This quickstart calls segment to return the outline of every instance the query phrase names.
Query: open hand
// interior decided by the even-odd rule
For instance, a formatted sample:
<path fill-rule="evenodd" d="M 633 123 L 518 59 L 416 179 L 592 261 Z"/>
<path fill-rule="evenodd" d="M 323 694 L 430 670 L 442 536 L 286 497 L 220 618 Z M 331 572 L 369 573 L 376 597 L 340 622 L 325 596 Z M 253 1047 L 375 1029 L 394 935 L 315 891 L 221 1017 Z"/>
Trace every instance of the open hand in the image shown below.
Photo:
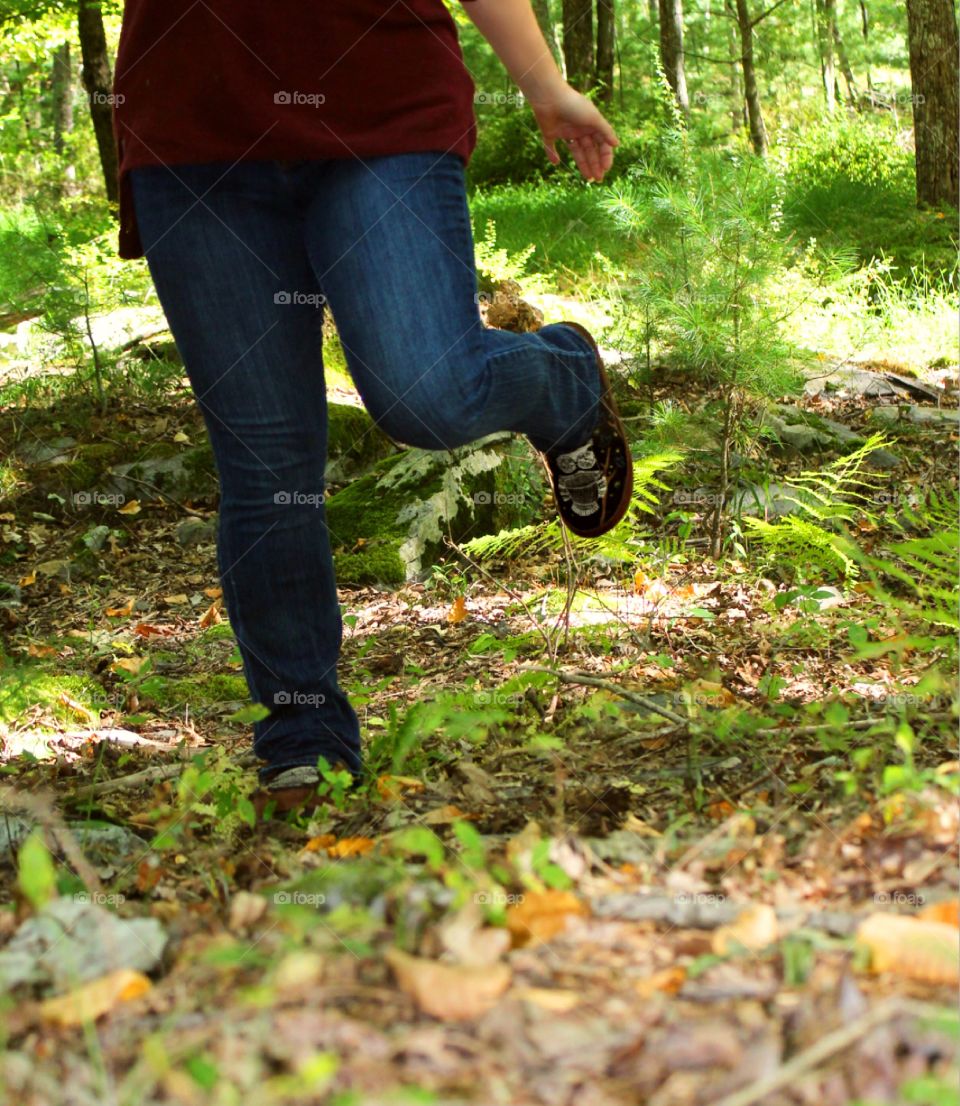
<path fill-rule="evenodd" d="M 585 179 L 600 181 L 613 163 L 613 149 L 619 141 L 612 127 L 593 103 L 567 84 L 562 84 L 557 91 L 546 98 L 530 103 L 541 131 L 548 158 L 554 164 L 558 164 L 560 159 L 555 146 L 557 138 L 566 141 L 579 171 Z"/>

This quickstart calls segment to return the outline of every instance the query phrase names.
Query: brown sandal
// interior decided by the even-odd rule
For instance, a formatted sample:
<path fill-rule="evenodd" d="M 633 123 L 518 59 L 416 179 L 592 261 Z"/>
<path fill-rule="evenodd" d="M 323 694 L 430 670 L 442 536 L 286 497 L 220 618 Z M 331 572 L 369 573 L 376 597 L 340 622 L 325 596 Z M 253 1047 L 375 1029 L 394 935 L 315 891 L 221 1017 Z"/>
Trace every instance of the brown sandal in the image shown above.
<path fill-rule="evenodd" d="M 631 452 L 596 342 L 587 329 L 576 322 L 564 321 L 562 325 L 571 327 L 588 340 L 594 352 L 601 382 L 600 411 L 599 421 L 590 439 L 577 449 L 543 453 L 550 474 L 558 515 L 565 526 L 573 533 L 586 538 L 598 537 L 612 529 L 624 516 L 629 506 L 633 488 L 633 466 Z"/>

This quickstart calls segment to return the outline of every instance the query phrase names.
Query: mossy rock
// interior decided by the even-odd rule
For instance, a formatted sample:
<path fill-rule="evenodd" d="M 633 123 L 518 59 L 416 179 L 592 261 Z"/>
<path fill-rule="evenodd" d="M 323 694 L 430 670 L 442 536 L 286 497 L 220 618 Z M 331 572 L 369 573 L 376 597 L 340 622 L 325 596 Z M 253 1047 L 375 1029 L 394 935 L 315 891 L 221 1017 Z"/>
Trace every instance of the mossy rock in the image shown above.
<path fill-rule="evenodd" d="M 0 670 L 0 721 L 9 723 L 29 708 L 38 706 L 48 711 L 65 723 L 76 724 L 76 718 L 72 710 L 63 704 L 63 696 L 81 704 L 94 713 L 107 707 L 102 688 L 92 680 L 80 676 L 57 673 L 39 664 L 16 665 L 6 662 Z"/>
<path fill-rule="evenodd" d="M 213 673 L 207 676 L 182 679 L 175 679 L 158 675 L 149 677 L 140 685 L 141 698 L 163 708 L 177 708 L 185 704 L 195 707 L 209 707 L 222 703 L 249 702 L 250 695 L 244 676 L 219 673 Z"/>
<path fill-rule="evenodd" d="M 328 403 L 328 459 L 325 474 L 326 483 L 341 483 L 367 468 L 377 460 L 396 452 L 397 447 L 376 425 L 364 407 L 347 404 Z"/>
<path fill-rule="evenodd" d="M 353 585 L 376 583 L 390 585 L 424 578 L 439 555 L 447 551 L 444 540 L 448 532 L 457 541 L 500 530 L 505 523 L 540 509 L 542 498 L 533 469 L 524 473 L 525 462 L 512 452 L 512 435 L 497 434 L 451 452 L 408 449 L 377 461 L 369 472 L 326 500 L 326 513 L 339 583 Z M 533 488 L 507 495 L 503 487 Z"/>
<path fill-rule="evenodd" d="M 213 452 L 205 436 L 201 443 L 186 449 L 173 443 L 154 443 L 144 454 L 131 461 L 113 465 L 103 477 L 111 492 L 130 498 L 157 495 L 157 490 L 179 500 L 208 498 L 217 493 L 217 478 Z"/>

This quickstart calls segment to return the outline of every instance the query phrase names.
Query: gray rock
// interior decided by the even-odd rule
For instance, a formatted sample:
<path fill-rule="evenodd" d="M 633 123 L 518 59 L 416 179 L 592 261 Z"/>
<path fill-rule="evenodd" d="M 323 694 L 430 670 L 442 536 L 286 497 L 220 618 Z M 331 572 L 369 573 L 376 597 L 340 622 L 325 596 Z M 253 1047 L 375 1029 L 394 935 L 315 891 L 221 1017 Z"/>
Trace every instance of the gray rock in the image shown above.
<path fill-rule="evenodd" d="M 911 421 L 918 424 L 936 424 L 955 423 L 960 421 L 960 409 L 952 408 L 944 408 L 922 407 L 914 405 L 909 408 L 908 416 Z"/>
<path fill-rule="evenodd" d="M 157 965 L 168 938 L 158 920 L 151 918 L 124 920 L 82 894 L 53 900 L 35 915 L 25 921 L 0 953 L 0 988 L 7 990 L 24 983 L 41 986 L 47 991 L 62 992 L 114 970 L 127 968 L 147 973 Z"/>
<path fill-rule="evenodd" d="M 99 525 L 91 528 L 83 535 L 82 540 L 84 545 L 93 552 L 99 552 L 107 540 L 110 534 L 110 527 L 103 525 Z"/>
<path fill-rule="evenodd" d="M 777 483 L 771 483 L 765 486 L 754 484 L 735 492 L 731 498 L 731 512 L 736 514 L 760 517 L 771 520 L 802 512 L 802 506 L 798 503 L 799 495 L 796 489 Z"/>
<path fill-rule="evenodd" d="M 215 542 L 216 538 L 217 524 L 216 519 L 201 519 L 192 517 L 183 520 L 176 526 L 176 537 L 179 544 L 186 547 L 197 544 Z"/>
<path fill-rule="evenodd" d="M 892 405 L 881 405 L 872 409 L 868 414 L 868 418 L 872 421 L 887 422 L 887 423 L 899 421 L 901 412 L 901 407 Z"/>
<path fill-rule="evenodd" d="M 30 438 L 19 447 L 18 454 L 27 465 L 53 464 L 65 464 L 69 460 L 71 452 L 77 445 L 76 439 L 66 436 L 53 439 L 45 442 Z"/>
<path fill-rule="evenodd" d="M 877 471 L 890 471 L 901 466 L 902 462 L 895 454 L 888 450 L 883 448 L 879 448 L 871 452 L 864 461 L 867 467 Z"/>

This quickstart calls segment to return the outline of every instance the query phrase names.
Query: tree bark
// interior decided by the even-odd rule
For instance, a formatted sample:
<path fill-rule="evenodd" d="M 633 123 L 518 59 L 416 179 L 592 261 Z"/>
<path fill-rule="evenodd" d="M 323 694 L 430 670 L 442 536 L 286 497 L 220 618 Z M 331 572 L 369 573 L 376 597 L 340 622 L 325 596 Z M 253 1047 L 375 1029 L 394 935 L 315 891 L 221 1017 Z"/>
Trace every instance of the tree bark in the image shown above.
<path fill-rule="evenodd" d="M 594 70 L 593 0 L 563 0 L 562 12 L 563 22 L 563 51 L 566 63 L 566 80 L 575 88 L 582 92 L 590 90 Z"/>
<path fill-rule="evenodd" d="M 557 35 L 556 28 L 551 15 L 548 0 L 532 0 L 532 6 L 541 31 L 554 59 L 560 68 L 564 69 L 564 62 Z"/>
<path fill-rule="evenodd" d="M 822 78 L 825 94 L 827 111 L 832 113 L 836 106 L 836 77 L 834 57 L 834 50 L 836 19 L 835 0 L 815 0 L 817 36 L 820 57 Z"/>
<path fill-rule="evenodd" d="M 598 88 L 597 101 L 606 104 L 611 104 L 613 95 L 614 66 L 615 12 L 615 0 L 597 0 L 597 30 L 595 82 Z"/>
<path fill-rule="evenodd" d="M 960 158 L 957 125 L 960 96 L 958 92 L 958 33 L 954 0 L 907 0 L 908 30 L 916 156 L 916 184 L 918 205 L 940 206 L 947 204 L 958 207 L 958 162 Z"/>
<path fill-rule="evenodd" d="M 53 121 L 53 146 L 58 155 L 63 156 L 66 149 L 65 136 L 72 132 L 74 123 L 73 102 L 73 77 L 70 46 L 70 42 L 64 42 L 54 50 L 52 61 L 51 90 Z M 76 175 L 74 166 L 69 164 L 64 167 L 61 178 L 61 193 L 73 193 Z"/>
<path fill-rule="evenodd" d="M 839 29 L 837 22 L 835 20 L 833 30 L 837 56 L 847 90 L 848 100 L 859 109 L 861 105 L 861 97 Z"/>
<path fill-rule="evenodd" d="M 736 8 L 737 22 L 740 38 L 741 63 L 744 82 L 744 93 L 751 141 L 755 152 L 758 156 L 765 156 L 768 148 L 767 132 L 764 123 L 753 55 L 753 25 L 748 7 L 747 0 L 736 0 Z"/>
<path fill-rule="evenodd" d="M 78 31 L 82 55 L 82 79 L 87 94 L 108 200 L 115 204 L 119 202 L 118 159 L 112 124 L 112 78 L 101 9 L 100 0 L 78 0 Z"/>
<path fill-rule="evenodd" d="M 683 17 L 682 0 L 659 0 L 660 53 L 661 61 L 668 82 L 675 95 L 678 104 L 684 116 L 689 116 L 689 100 L 685 75 L 683 44 Z"/>

